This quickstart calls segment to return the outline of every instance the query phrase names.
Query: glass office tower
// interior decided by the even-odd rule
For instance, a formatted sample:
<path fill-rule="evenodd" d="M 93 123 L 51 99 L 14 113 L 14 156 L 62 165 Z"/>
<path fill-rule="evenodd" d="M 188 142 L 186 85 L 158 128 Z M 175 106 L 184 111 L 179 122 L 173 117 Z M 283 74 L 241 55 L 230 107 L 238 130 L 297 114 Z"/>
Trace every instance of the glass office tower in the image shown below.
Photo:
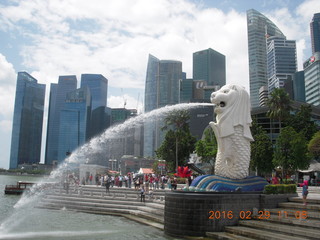
<path fill-rule="evenodd" d="M 313 56 L 311 56 L 308 60 L 304 62 L 303 67 L 304 65 L 305 90 L 305 92 L 306 102 L 315 106 L 319 106 L 320 104 L 320 52 L 316 52 Z"/>
<path fill-rule="evenodd" d="M 153 56 L 149 55 L 146 78 L 145 97 L 145 112 L 148 112 L 158 108 L 163 107 L 167 105 L 173 105 L 179 103 L 180 93 L 179 87 L 181 82 L 184 77 L 182 70 L 182 62 L 178 61 L 168 60 L 160 60 Z M 162 123 L 157 121 L 158 122 L 146 122 L 144 126 L 144 156 L 148 157 L 155 155 L 154 151 L 160 146 L 163 137 L 160 131 Z"/>
<path fill-rule="evenodd" d="M 193 80 L 205 80 L 207 86 L 213 86 L 217 85 L 221 87 L 226 84 L 226 61 L 224 55 L 210 48 L 205 50 L 204 50 L 193 53 Z"/>
<path fill-rule="evenodd" d="M 52 164 L 54 160 L 58 160 L 59 135 L 60 123 L 60 113 L 65 104 L 66 97 L 67 93 L 68 93 L 77 89 L 77 79 L 75 75 L 71 75 L 67 76 L 59 76 L 58 84 L 52 82 L 50 89 L 49 108 L 48 119 L 47 132 L 46 147 L 45 164 Z"/>
<path fill-rule="evenodd" d="M 268 86 L 268 90 L 270 95 L 274 88 L 284 88 L 291 98 L 293 99 L 293 85 L 294 75 L 297 70 L 296 46 L 296 42 L 293 40 L 288 40 L 284 37 L 267 37 L 267 66 Z"/>
<path fill-rule="evenodd" d="M 263 86 L 268 86 L 267 69 L 266 39 L 267 38 L 272 36 L 285 37 L 284 35 L 276 25 L 261 13 L 253 9 L 247 10 L 247 20 L 248 42 L 249 69 L 250 94 L 251 104 L 252 108 L 259 106 L 259 89 Z"/>
<path fill-rule="evenodd" d="M 26 164 L 39 163 L 40 161 L 42 133 L 45 92 L 45 84 L 38 84 L 36 79 L 27 73 L 25 72 L 19 72 L 17 78 L 16 92 L 14 109 L 12 133 L 10 161 L 10 169 L 14 169 L 18 167 L 18 164 Z"/>
<path fill-rule="evenodd" d="M 320 52 L 320 13 L 315 13 L 317 14 L 314 14 L 312 21 L 310 24 L 311 38 L 312 47 L 312 51 L 313 55 L 315 52 Z"/>
<path fill-rule="evenodd" d="M 108 121 L 108 118 L 106 109 L 107 101 L 108 79 L 103 76 L 104 75 L 98 74 L 81 74 L 81 87 L 88 87 L 90 91 L 92 99 L 92 108 L 90 128 L 89 135 L 89 139 L 103 132 L 106 128 L 110 126 L 110 121 Z"/>
<path fill-rule="evenodd" d="M 91 112 L 91 96 L 90 91 L 88 87 L 82 87 L 84 88 L 77 89 L 67 94 L 64 106 L 61 110 L 60 117 L 59 139 L 58 158 L 59 163 L 64 160 L 67 152 L 71 152 L 83 144 L 88 140 Z"/>

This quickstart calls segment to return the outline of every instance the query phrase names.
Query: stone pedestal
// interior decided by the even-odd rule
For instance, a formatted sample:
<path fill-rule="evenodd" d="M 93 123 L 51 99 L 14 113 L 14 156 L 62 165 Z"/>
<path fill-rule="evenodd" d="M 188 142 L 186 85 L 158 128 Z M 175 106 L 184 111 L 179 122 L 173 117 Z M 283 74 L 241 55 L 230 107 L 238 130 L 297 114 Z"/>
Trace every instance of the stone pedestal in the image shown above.
<path fill-rule="evenodd" d="M 224 231 L 224 226 L 230 226 L 237 225 L 239 220 L 248 218 L 249 219 L 254 215 L 254 209 L 262 211 L 265 207 L 274 206 L 279 202 L 283 202 L 289 197 L 297 195 L 266 195 L 258 193 L 223 193 L 201 192 L 183 192 L 177 191 L 175 192 L 166 193 L 165 206 L 164 229 L 166 234 L 173 236 L 205 236 L 205 232 L 211 232 Z M 269 197 L 272 202 L 271 206 L 268 203 Z"/>

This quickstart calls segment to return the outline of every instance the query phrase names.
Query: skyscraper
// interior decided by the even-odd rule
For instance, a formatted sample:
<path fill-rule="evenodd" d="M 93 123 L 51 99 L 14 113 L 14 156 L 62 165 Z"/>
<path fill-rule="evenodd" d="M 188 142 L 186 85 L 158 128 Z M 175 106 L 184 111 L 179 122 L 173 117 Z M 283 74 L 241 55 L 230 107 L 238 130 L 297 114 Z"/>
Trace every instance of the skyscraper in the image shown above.
<path fill-rule="evenodd" d="M 77 79 L 75 75 L 68 76 L 59 76 L 58 84 L 52 83 L 50 88 L 49 109 L 48 117 L 47 134 L 46 145 L 45 164 L 52 164 L 53 161 L 58 159 L 59 136 L 60 122 L 60 112 L 64 106 L 67 94 L 72 91 L 76 90 L 77 86 Z"/>
<path fill-rule="evenodd" d="M 263 86 L 268 86 L 267 71 L 267 65 L 266 42 L 266 37 L 270 37 L 274 36 L 281 37 L 285 37 L 284 35 L 276 25 L 261 13 L 253 9 L 247 10 L 247 19 L 248 41 L 249 70 L 250 92 L 251 105 L 253 108 L 259 106 L 259 89 Z"/>
<path fill-rule="evenodd" d="M 205 50 L 204 50 L 193 53 L 193 80 L 205 80 L 207 86 L 213 86 L 217 85 L 221 87 L 226 84 L 226 61 L 224 55 L 210 48 Z"/>
<path fill-rule="evenodd" d="M 317 14 L 314 14 L 312 21 L 310 24 L 311 38 L 312 47 L 312 51 L 313 55 L 315 52 L 320 52 L 320 13 L 315 13 Z"/>
<path fill-rule="evenodd" d="M 44 108 L 45 88 L 45 84 L 38 84 L 36 79 L 27 73 L 25 72 L 19 72 L 17 78 L 16 92 L 15 101 L 13 121 L 11 145 L 10 164 L 10 169 L 18 168 L 18 164 L 29 163 L 40 163 L 41 146 L 43 119 Z"/>
<path fill-rule="evenodd" d="M 274 88 L 284 88 L 291 98 L 293 99 L 293 85 L 294 75 L 297 70 L 296 47 L 296 42 L 293 40 L 288 40 L 284 37 L 272 37 L 267 37 L 267 66 L 268 86 L 268 90 L 270 94 Z"/>
<path fill-rule="evenodd" d="M 167 105 L 173 105 L 179 103 L 180 94 L 179 91 L 180 84 L 183 78 L 182 67 L 182 62 L 178 61 L 168 60 L 160 60 L 153 56 L 149 55 L 146 78 L 145 97 L 145 112 L 148 112 L 158 108 L 163 107 Z M 160 132 L 161 123 L 157 122 L 147 122 L 144 126 L 144 156 L 154 156 L 154 151 L 159 147 L 161 143 L 162 135 Z"/>
<path fill-rule="evenodd" d="M 82 87 L 84 88 L 77 89 L 67 94 L 64 106 L 61 110 L 60 115 L 59 141 L 58 154 L 58 161 L 61 162 L 66 156 L 66 152 L 71 152 L 83 144 L 88 140 L 91 112 L 91 96 L 90 91 L 88 87 Z"/>
<path fill-rule="evenodd" d="M 306 61 L 305 61 L 303 65 L 304 67 L 305 92 L 306 102 L 313 105 L 318 106 L 320 105 L 320 52 L 316 52 L 315 54 Z"/>
<path fill-rule="evenodd" d="M 90 91 L 92 99 L 92 108 L 90 128 L 89 135 L 89 139 L 99 134 L 108 127 L 110 126 L 110 122 L 107 119 L 108 117 L 106 112 L 107 100 L 108 81 L 103 75 L 99 74 L 81 74 L 81 87 L 87 86 Z"/>

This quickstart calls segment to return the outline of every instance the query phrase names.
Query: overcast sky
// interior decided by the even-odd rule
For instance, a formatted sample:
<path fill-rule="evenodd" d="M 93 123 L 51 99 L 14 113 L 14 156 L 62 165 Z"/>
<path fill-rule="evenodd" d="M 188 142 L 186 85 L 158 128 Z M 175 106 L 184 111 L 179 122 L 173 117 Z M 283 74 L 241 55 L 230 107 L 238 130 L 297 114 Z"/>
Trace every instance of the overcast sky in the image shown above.
<path fill-rule="evenodd" d="M 127 102 L 127 107 L 143 109 L 144 91 L 147 61 L 149 53 L 160 59 L 181 60 L 188 78 L 192 78 L 192 53 L 210 47 L 226 56 L 227 83 L 235 83 L 245 86 L 249 91 L 247 40 L 246 9 L 254 8 L 272 20 L 290 40 L 296 40 L 299 70 L 302 70 L 302 63 L 311 55 L 310 34 L 309 24 L 316 10 L 320 11 L 320 0 L 314 0 L 188 0 L 46 0 L 0 0 L 0 147 L 0 168 L 8 168 L 9 164 L 13 110 L 17 72 L 26 71 L 38 80 L 38 82 L 47 84 L 47 92 L 44 122 L 44 134 L 46 130 L 48 95 L 51 83 L 56 83 L 59 75 L 77 75 L 79 82 L 81 73 L 101 73 L 109 80 L 108 107 L 122 107 L 125 98 Z"/>

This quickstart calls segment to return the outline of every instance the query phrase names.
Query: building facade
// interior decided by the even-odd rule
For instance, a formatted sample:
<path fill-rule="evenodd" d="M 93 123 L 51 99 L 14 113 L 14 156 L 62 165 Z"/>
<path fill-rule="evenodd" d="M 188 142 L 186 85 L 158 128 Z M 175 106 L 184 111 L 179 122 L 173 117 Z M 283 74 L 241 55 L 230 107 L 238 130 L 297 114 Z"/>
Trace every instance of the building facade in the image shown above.
<path fill-rule="evenodd" d="M 226 84 L 226 59 L 224 55 L 210 48 L 205 50 L 204 50 L 193 53 L 193 80 L 204 80 L 207 86 L 212 86 L 217 85 L 221 87 Z"/>
<path fill-rule="evenodd" d="M 317 14 L 314 14 L 312 21 L 310 24 L 311 37 L 312 51 L 313 54 L 317 52 L 320 52 L 320 13 L 315 13 Z"/>
<path fill-rule="evenodd" d="M 68 152 L 72 152 L 78 147 L 84 144 L 89 138 L 89 132 L 91 112 L 91 96 L 89 88 L 84 87 L 75 90 L 67 94 L 64 106 L 61 110 L 60 115 L 59 141 L 58 156 L 58 161 L 60 162 L 64 160 Z"/>
<path fill-rule="evenodd" d="M 303 65 L 304 69 L 305 88 L 305 92 L 306 102 L 313 105 L 318 106 L 320 105 L 320 52 L 316 52 L 315 54 L 306 61 L 305 61 Z"/>
<path fill-rule="evenodd" d="M 293 85 L 294 75 L 297 70 L 296 46 L 296 42 L 293 40 L 288 40 L 284 37 L 269 36 L 271 37 L 267 37 L 267 67 L 268 87 L 269 95 L 273 90 L 275 88 L 284 88 L 291 98 L 293 100 Z"/>
<path fill-rule="evenodd" d="M 77 79 L 75 75 L 70 75 L 68 76 L 59 76 L 58 84 L 52 83 L 50 87 L 49 106 L 48 116 L 47 133 L 46 145 L 45 162 L 47 164 L 51 164 L 58 159 L 59 136 L 60 122 L 60 112 L 64 106 L 67 94 L 72 91 L 76 90 L 77 86 Z"/>
<path fill-rule="evenodd" d="M 14 109 L 10 157 L 10 169 L 14 169 L 18 167 L 18 164 L 31 164 L 40 162 L 41 148 L 42 133 L 45 92 L 45 84 L 38 84 L 37 80 L 27 73 L 25 72 L 19 72 L 17 78 L 16 92 Z"/>
<path fill-rule="evenodd" d="M 247 10 L 247 20 L 248 42 L 249 69 L 250 96 L 251 104 L 253 108 L 259 106 L 259 89 L 263 86 L 268 86 L 267 69 L 267 64 L 266 41 L 266 37 L 276 36 L 281 37 L 285 37 L 284 35 L 276 25 L 261 13 L 253 9 Z"/>
<path fill-rule="evenodd" d="M 151 111 L 155 109 L 163 107 L 167 105 L 173 105 L 179 103 L 180 99 L 180 85 L 182 80 L 185 76 L 182 71 L 182 62 L 178 61 L 168 60 L 160 60 L 153 56 L 149 55 L 146 78 L 145 97 L 145 112 Z M 161 121 L 147 121 L 144 126 L 144 157 L 151 157 L 155 155 L 155 151 L 161 144 L 163 137 L 160 129 L 162 125 Z"/>
<path fill-rule="evenodd" d="M 89 138 L 91 138 L 97 135 L 102 133 L 106 128 L 110 126 L 110 122 L 107 121 L 109 117 L 106 113 L 107 99 L 108 83 L 108 79 L 103 76 L 104 75 L 98 74 L 81 74 L 81 87 L 88 87 L 90 91 L 92 99 L 92 104 L 91 121 L 90 125 Z"/>

